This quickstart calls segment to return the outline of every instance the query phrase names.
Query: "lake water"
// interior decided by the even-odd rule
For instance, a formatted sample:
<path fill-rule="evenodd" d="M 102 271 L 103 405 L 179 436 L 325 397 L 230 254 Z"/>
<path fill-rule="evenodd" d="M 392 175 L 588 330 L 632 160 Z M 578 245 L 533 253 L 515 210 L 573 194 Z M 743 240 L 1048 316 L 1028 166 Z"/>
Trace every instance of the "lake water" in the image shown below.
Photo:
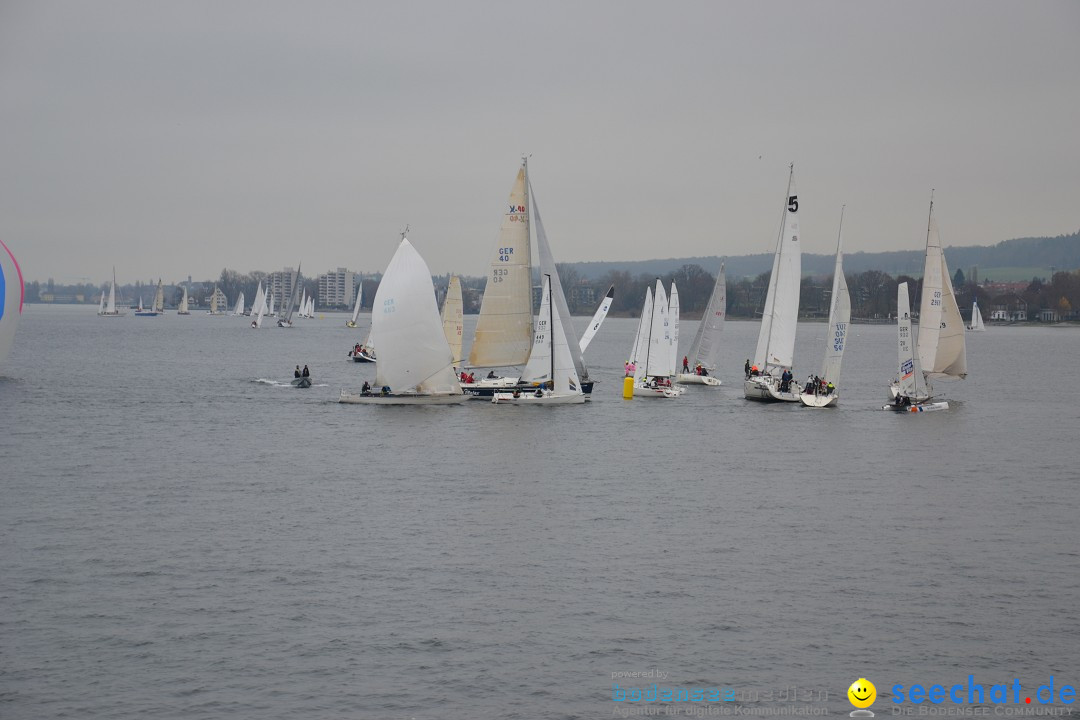
<path fill-rule="evenodd" d="M 740 703 L 670 703 L 668 712 L 781 711 L 792 701 L 847 714 L 847 685 L 863 676 L 878 685 L 878 715 L 888 712 L 892 685 L 1021 682 L 1026 693 L 1045 683 L 1080 685 L 1080 567 L 1077 359 L 1080 331 L 1060 328 L 997 327 L 968 336 L 969 380 L 944 386 L 949 412 L 903 416 L 880 410 L 895 363 L 895 327 L 852 325 L 837 410 L 758 404 L 741 398 L 742 365 L 756 343 L 757 323 L 729 322 L 723 332 L 722 389 L 692 387 L 679 400 L 621 399 L 621 376 L 637 321 L 609 318 L 586 355 L 597 386 L 585 407 L 507 407 L 476 401 L 452 408 L 388 408 L 336 404 L 339 387 L 356 390 L 375 368 L 346 361 L 346 353 L 367 331 L 346 329 L 342 314 L 254 332 L 243 318 L 208 316 L 98 319 L 94 308 L 28 306 L 0 381 L 0 718 L 584 718 L 643 708 L 613 701 L 613 683 L 644 686 L 656 679 L 613 679 L 613 673 L 660 671 L 667 686 L 733 688 Z M 820 369 L 824 324 L 801 324 L 796 352 L 796 380 Z M 296 364 L 309 364 L 316 382 L 309 391 L 283 387 Z M 697 325 L 683 321 L 684 350 Z"/>

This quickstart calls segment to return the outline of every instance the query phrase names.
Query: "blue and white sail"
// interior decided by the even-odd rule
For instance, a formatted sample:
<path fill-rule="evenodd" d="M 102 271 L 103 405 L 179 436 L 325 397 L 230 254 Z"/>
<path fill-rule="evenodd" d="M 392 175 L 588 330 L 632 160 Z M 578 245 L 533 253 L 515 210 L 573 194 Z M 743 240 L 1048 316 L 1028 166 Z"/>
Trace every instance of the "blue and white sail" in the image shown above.
<path fill-rule="evenodd" d="M 0 365 L 4 362 L 13 344 L 17 326 L 23 309 L 24 293 L 24 284 L 19 266 L 9 248 L 0 240 Z"/>

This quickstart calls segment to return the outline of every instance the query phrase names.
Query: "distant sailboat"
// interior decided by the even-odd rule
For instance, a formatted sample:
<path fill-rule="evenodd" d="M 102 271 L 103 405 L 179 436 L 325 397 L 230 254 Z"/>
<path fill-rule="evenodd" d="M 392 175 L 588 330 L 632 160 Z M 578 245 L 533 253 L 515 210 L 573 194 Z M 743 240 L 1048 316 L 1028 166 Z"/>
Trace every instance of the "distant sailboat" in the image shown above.
<path fill-rule="evenodd" d="M 295 303 L 297 298 L 297 291 L 299 287 L 301 275 L 300 270 L 301 262 L 298 266 L 292 277 L 291 287 L 292 289 L 283 316 L 277 320 L 278 327 L 285 328 L 289 328 L 293 327 L 292 321 Z"/>
<path fill-rule="evenodd" d="M 725 266 L 723 262 L 716 278 L 713 289 L 700 322 L 688 356 L 690 371 L 678 374 L 676 381 L 682 384 L 698 384 L 717 387 L 721 385 L 721 381 L 708 373 L 715 371 L 721 347 L 719 337 L 723 329 L 726 315 L 726 283 Z"/>
<path fill-rule="evenodd" d="M 164 314 L 164 293 L 162 279 L 159 277 L 152 308 L 157 314 Z"/>
<path fill-rule="evenodd" d="M 144 308 L 142 297 L 140 296 L 137 308 L 134 314 L 139 317 L 147 317 L 156 316 L 159 314 L 152 308 Z"/>
<path fill-rule="evenodd" d="M 241 291 L 238 296 L 236 304 L 232 315 L 237 316 L 242 316 L 247 314 L 245 303 L 245 297 L 243 291 Z"/>
<path fill-rule="evenodd" d="M 224 310 L 219 307 L 219 299 L 218 301 L 219 294 L 218 287 L 215 285 L 213 294 L 211 296 L 209 309 L 207 314 L 215 316 L 219 316 L 224 314 Z"/>
<path fill-rule="evenodd" d="M 251 322 L 250 326 L 253 330 L 261 328 L 261 324 L 266 311 L 265 296 L 261 281 L 258 284 L 257 290 L 252 309 L 252 315 L 254 319 Z"/>
<path fill-rule="evenodd" d="M 103 310 L 99 310 L 99 316 L 106 317 L 119 317 L 125 315 L 125 311 L 117 309 L 116 298 L 116 290 L 115 267 L 113 269 L 113 278 L 109 288 L 108 301 Z"/>
<path fill-rule="evenodd" d="M 782 229 L 777 241 L 765 304 L 754 359 L 758 372 L 747 377 L 744 382 L 744 397 L 751 400 L 799 402 L 793 378 L 786 386 L 782 379 L 783 372 L 792 372 L 801 283 L 801 252 L 799 240 L 800 233 L 798 215 L 799 205 L 792 165 L 789 172 L 789 180 Z"/>
<path fill-rule="evenodd" d="M 899 283 L 897 293 L 898 347 L 898 394 L 892 404 L 883 406 L 883 410 L 891 410 L 905 412 L 924 412 L 948 409 L 948 402 L 930 402 L 930 392 L 916 354 L 911 322 L 908 283 Z"/>
<path fill-rule="evenodd" d="M 657 278 L 654 292 L 648 287 L 630 363 L 634 366 L 633 397 L 659 397 L 672 398 L 683 394 L 685 389 L 671 384 L 675 374 L 675 353 L 672 349 L 672 323 L 669 315 L 671 307 L 661 279 Z M 678 291 L 673 287 L 676 296 Z"/>
<path fill-rule="evenodd" d="M 177 311 L 177 315 L 190 315 L 188 293 L 187 287 L 182 287 L 183 295 Z"/>
<path fill-rule="evenodd" d="M 353 312 L 350 320 L 346 322 L 347 327 L 353 328 L 357 328 L 357 321 L 361 310 L 363 294 L 363 282 L 361 281 L 356 288 L 356 297 Z"/>
<path fill-rule="evenodd" d="M 967 378 L 965 328 L 954 293 L 948 268 L 943 254 L 931 197 L 927 235 L 926 254 L 923 273 L 919 320 L 918 352 L 920 366 L 927 382 L 928 394 L 933 395 L 932 380 L 940 379 L 948 381 Z M 895 398 L 900 393 L 899 384 L 894 381 L 890 387 L 890 397 Z"/>
<path fill-rule="evenodd" d="M 373 305 L 376 309 L 372 318 L 373 331 L 378 333 L 381 361 L 377 364 L 376 392 L 354 394 L 341 391 L 339 402 L 346 403 L 400 405 L 441 404 L 461 403 L 467 399 L 460 389 L 453 368 L 453 358 L 446 340 L 434 294 L 430 269 L 402 232 L 402 240 L 382 278 Z"/>
<path fill-rule="evenodd" d="M 973 300 L 972 309 L 971 323 L 968 327 L 967 330 L 978 332 L 985 331 L 985 325 L 977 304 L 977 301 Z"/>
<path fill-rule="evenodd" d="M 834 271 L 829 321 L 826 332 L 826 346 L 822 372 L 820 377 L 826 388 L 815 387 L 809 392 L 805 390 L 799 395 L 803 406 L 816 407 L 834 407 L 838 401 L 841 363 L 846 344 L 846 337 L 851 311 L 850 299 L 842 264 L 842 238 L 838 230 L 838 240 Z M 841 214 L 841 232 L 842 230 L 843 208 Z"/>
<path fill-rule="evenodd" d="M 457 276 L 450 276 L 447 291 L 442 310 L 442 318 L 443 330 L 451 350 L 455 367 L 459 367 L 462 359 L 463 327 L 463 302 L 460 281 Z"/>

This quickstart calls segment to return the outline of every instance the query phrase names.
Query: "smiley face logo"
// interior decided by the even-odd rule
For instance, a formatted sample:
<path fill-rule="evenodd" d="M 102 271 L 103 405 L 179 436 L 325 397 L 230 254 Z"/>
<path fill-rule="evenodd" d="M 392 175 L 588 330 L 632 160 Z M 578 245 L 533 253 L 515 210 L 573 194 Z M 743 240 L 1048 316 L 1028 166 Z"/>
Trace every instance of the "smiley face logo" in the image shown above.
<path fill-rule="evenodd" d="M 872 683 L 864 678 L 860 678 L 851 685 L 848 690 L 848 697 L 853 706 L 857 708 L 866 708 L 872 705 L 876 698 L 876 688 Z"/>

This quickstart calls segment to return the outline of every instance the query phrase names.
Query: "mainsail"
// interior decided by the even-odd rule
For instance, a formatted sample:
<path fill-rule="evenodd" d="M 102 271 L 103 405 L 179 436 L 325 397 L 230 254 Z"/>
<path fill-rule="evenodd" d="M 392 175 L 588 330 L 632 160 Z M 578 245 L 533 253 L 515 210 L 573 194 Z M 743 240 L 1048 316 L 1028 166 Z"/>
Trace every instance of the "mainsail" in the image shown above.
<path fill-rule="evenodd" d="M 933 201 L 931 200 L 923 281 L 923 288 L 920 306 L 918 349 L 920 363 L 928 379 L 963 379 L 967 375 L 964 326 L 953 290 L 952 283 L 941 247 L 937 225 L 933 213 Z"/>
<path fill-rule="evenodd" d="M 451 350 L 454 366 L 459 366 L 462 358 L 463 328 L 463 302 L 460 281 L 457 276 L 450 276 L 442 313 L 442 321 L 444 333 Z"/>
<path fill-rule="evenodd" d="M 821 377 L 826 381 L 838 386 L 842 359 L 846 343 L 846 335 L 850 319 L 851 309 L 850 298 L 842 265 L 842 239 L 841 235 L 843 211 L 841 217 L 841 229 L 838 233 L 838 240 L 834 271 L 827 342 Z"/>
<path fill-rule="evenodd" d="M 468 363 L 472 367 L 503 367 L 524 364 L 529 356 L 533 337 L 531 257 L 527 185 L 527 166 L 524 161 L 514 183 L 491 263 Z"/>
<path fill-rule="evenodd" d="M 754 357 L 755 364 L 765 373 L 784 368 L 792 368 L 801 283 L 801 256 L 798 215 L 799 205 L 792 165 L 790 172 L 782 229 L 777 243 L 759 335 Z"/>
<path fill-rule="evenodd" d="M 721 347 L 719 341 L 719 336 L 723 328 L 726 314 L 726 285 L 725 266 L 722 262 L 711 294 L 702 317 L 692 345 L 690 359 L 692 369 L 699 365 L 712 371 L 716 367 Z"/>

